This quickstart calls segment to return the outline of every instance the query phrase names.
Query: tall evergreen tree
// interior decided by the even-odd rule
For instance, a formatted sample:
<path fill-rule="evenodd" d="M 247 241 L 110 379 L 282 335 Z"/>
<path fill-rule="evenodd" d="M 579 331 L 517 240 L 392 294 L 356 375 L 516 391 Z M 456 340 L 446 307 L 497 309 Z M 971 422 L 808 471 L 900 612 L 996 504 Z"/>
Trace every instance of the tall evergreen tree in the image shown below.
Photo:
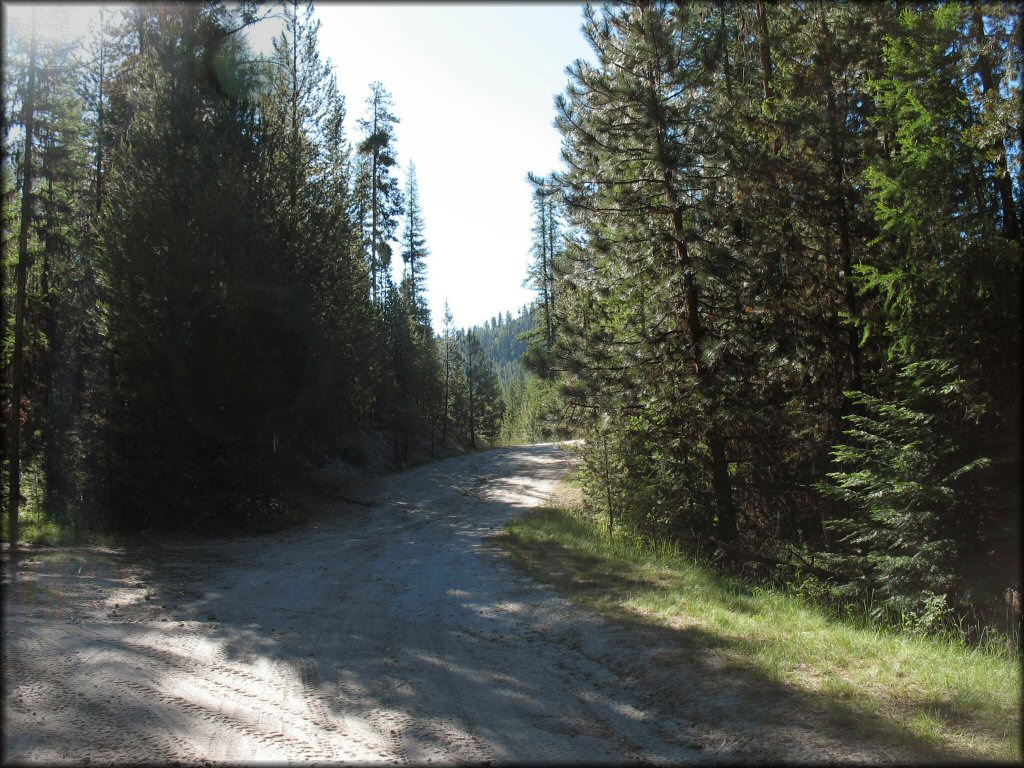
<path fill-rule="evenodd" d="M 116 524 L 123 528 L 202 524 L 224 510 L 210 500 L 223 493 L 232 502 L 231 487 L 258 478 L 259 464 L 246 462 L 252 474 L 228 459 L 243 459 L 230 445 L 263 443 L 270 449 L 275 420 L 286 424 L 291 413 L 273 406 L 286 397 L 295 368 L 301 369 L 295 345 L 272 317 L 286 302 L 254 312 L 251 294 L 237 288 L 265 234 L 242 214 L 257 207 L 244 197 L 254 189 L 244 174 L 254 150 L 245 93 L 233 95 L 212 79 L 204 63 L 216 55 L 220 71 L 244 78 L 238 41 L 226 34 L 238 24 L 221 5 L 155 8 L 153 24 L 141 27 L 140 54 L 132 68 L 133 89 L 120 84 L 130 116 L 124 141 L 118 144 L 111 160 L 102 225 L 112 361 L 114 468 L 119 482 L 112 499 Z"/>
<path fill-rule="evenodd" d="M 448 437 L 448 429 L 451 418 L 452 373 L 453 365 L 453 346 L 452 323 L 454 319 L 446 299 L 444 307 L 443 324 L 443 333 L 441 341 L 441 353 L 443 357 L 443 377 L 442 424 L 442 444 L 447 445 Z"/>
<path fill-rule="evenodd" d="M 274 52 L 266 67 L 269 86 L 264 89 L 252 128 L 258 137 L 257 174 L 254 184 L 263 218 L 277 223 L 274 241 L 265 243 L 262 260 L 253 260 L 251 283 L 291 304 L 296 298 L 307 307 L 315 335 L 302 354 L 311 358 L 304 367 L 311 378 L 298 383 L 297 397 L 309 398 L 305 410 L 318 416 L 309 422 L 309 431 L 294 436 L 298 445 L 310 438 L 329 443 L 333 435 L 360 418 L 357 412 L 373 385 L 363 373 L 367 367 L 359 329 L 367 323 L 368 279 L 360 254 L 359 236 L 351 216 L 351 151 L 344 131 L 345 107 L 330 62 L 322 60 L 318 50 L 319 22 L 314 19 L 312 5 L 286 4 L 284 31 L 274 42 Z M 278 321 L 296 322 L 288 309 Z M 313 355 L 314 346 L 328 351 Z"/>
<path fill-rule="evenodd" d="M 1019 101 L 1019 18 L 1001 8 L 957 3 L 900 10 L 887 5 L 719 4 L 636 2 L 586 10 L 584 30 L 595 52 L 595 63 L 575 62 L 566 94 L 556 102 L 567 170 L 553 179 L 568 212 L 564 268 L 553 270 L 554 300 L 545 295 L 546 248 L 534 273 L 541 306 L 551 305 L 556 333 L 551 358 L 567 406 L 602 444 L 607 439 L 626 521 L 649 533 L 727 542 L 724 551 L 741 556 L 732 538 L 763 548 L 777 543 L 780 563 L 793 543 L 827 553 L 839 578 L 864 586 L 864 569 L 895 574 L 907 540 L 936 553 L 949 541 L 960 554 L 993 546 L 1019 496 L 1019 437 L 1013 393 L 1019 390 L 1019 252 L 1020 191 L 1007 182 L 1020 157 L 1020 136 L 1007 110 Z M 935 557 L 933 580 L 890 578 L 893 605 L 932 604 L 953 589 L 952 560 Z M 917 521 L 909 540 L 873 535 L 905 512 Z M 977 510 L 957 533 L 949 510 L 965 509 L 969 498 Z M 601 466 L 603 450 L 590 451 L 588 462 Z M 917 498 L 906 483 L 913 474 L 919 482 Z M 888 449 L 908 460 L 894 465 Z"/>
<path fill-rule="evenodd" d="M 544 346 L 549 350 L 554 342 L 553 308 L 555 301 L 555 282 L 554 278 L 556 253 L 560 237 L 557 215 L 555 192 L 551 179 L 543 178 L 530 174 L 528 177 L 534 189 L 534 238 L 533 247 L 534 261 L 528 273 L 528 279 L 540 295 L 541 307 L 541 318 Z"/>
<path fill-rule="evenodd" d="M 404 230 L 402 242 L 403 248 L 401 254 L 404 266 L 403 287 L 402 292 L 413 311 L 414 317 L 420 325 L 429 328 L 429 314 L 424 293 L 426 269 L 423 262 L 430 255 L 425 240 L 423 215 L 419 199 L 419 188 L 414 164 L 410 160 L 405 197 L 406 208 L 403 226 Z"/>
<path fill-rule="evenodd" d="M 87 312 L 95 295 L 86 279 L 92 256 L 85 250 L 91 207 L 87 198 L 87 156 L 83 133 L 83 106 L 77 94 L 76 45 L 31 32 L 25 40 L 13 38 L 5 68 L 20 102 L 22 115 L 15 124 L 20 126 L 21 191 L 18 213 L 18 257 L 16 265 L 14 348 L 6 358 L 12 373 L 11 403 L 19 403 L 19 423 L 10 430 L 10 491 L 18 490 L 17 499 L 9 500 L 12 524 L 20 503 L 24 467 L 33 466 L 38 487 L 33 490 L 61 523 L 67 523 L 65 503 L 82 495 L 82 487 L 71 488 L 77 459 L 82 453 L 73 449 L 81 425 L 82 370 L 84 346 L 95 327 Z"/>
<path fill-rule="evenodd" d="M 367 260 L 370 266 L 372 299 L 379 304 L 384 300 L 390 280 L 392 246 L 398 226 L 398 217 L 403 213 L 404 203 L 397 179 L 390 170 L 397 165 L 394 143 L 395 139 L 394 127 L 399 121 L 392 111 L 393 105 L 391 95 L 379 81 L 370 85 L 370 94 L 366 101 L 369 115 L 358 122 L 364 137 L 357 148 L 365 164 L 362 182 L 365 186 L 364 237 Z"/>
<path fill-rule="evenodd" d="M 873 119 L 891 151 L 875 160 L 867 172 L 869 196 L 882 232 L 875 242 L 875 258 L 859 267 L 856 277 L 863 291 L 880 297 L 865 319 L 865 332 L 887 348 L 886 372 L 856 397 L 866 413 L 846 417 L 852 426 L 835 449 L 842 469 L 831 474 L 833 491 L 849 503 L 854 513 L 832 524 L 844 533 L 837 548 L 870 587 L 886 590 L 891 604 L 913 615 L 955 594 L 957 562 L 973 565 L 1005 547 L 1014 530 L 1020 502 L 1020 292 L 1022 243 L 1015 228 L 1016 209 L 1003 194 L 1006 148 L 1016 140 L 1001 108 L 989 100 L 994 87 L 1002 88 L 1009 101 L 1020 101 L 1020 82 L 1008 77 L 1013 68 L 1009 45 L 989 47 L 983 19 L 967 6 L 952 4 L 902 12 L 899 30 L 884 48 L 886 69 L 872 82 L 878 111 Z M 994 28 L 1010 29 L 1014 18 L 994 10 L 987 20 Z M 914 530 L 913 534 L 886 537 L 885 530 Z M 961 75 L 972 71 L 980 88 Z M 849 557 L 850 546 L 857 546 L 860 557 Z M 989 56 L 1004 63 L 997 68 L 989 65 Z M 944 558 L 927 554 L 943 547 Z"/>
<path fill-rule="evenodd" d="M 13 329 L 14 341 L 11 362 L 11 374 L 9 406 L 8 449 L 9 462 L 8 527 L 12 556 L 17 556 L 22 475 L 21 464 L 22 441 L 21 436 L 24 386 L 25 322 L 27 283 L 30 256 L 29 239 L 34 209 L 32 187 L 34 171 L 33 154 L 35 139 L 35 128 L 38 68 L 38 37 L 35 11 L 33 11 L 27 66 L 27 76 L 23 100 L 23 123 L 24 139 L 19 230 Z"/>
<path fill-rule="evenodd" d="M 558 124 L 564 136 L 569 171 L 558 177 L 585 242 L 565 281 L 571 286 L 584 286 L 597 301 L 583 310 L 589 317 L 573 331 L 586 339 L 564 338 L 566 364 L 580 380 L 576 394 L 608 389 L 588 380 L 587 370 L 609 380 L 615 410 L 650 432 L 643 440 L 659 442 L 669 463 L 699 463 L 708 480 L 691 486 L 699 506 L 714 509 L 717 536 L 729 541 L 737 532 L 736 505 L 729 466 L 727 386 L 730 348 L 717 308 L 734 303 L 727 278 L 734 258 L 702 225 L 701 216 L 718 210 L 721 151 L 715 144 L 729 115 L 714 112 L 712 79 L 717 75 L 703 60 L 706 51 L 696 30 L 706 23 L 702 10 L 683 5 L 670 20 L 666 5 L 640 3 L 604 9 L 600 18 L 588 10 L 585 31 L 598 57 L 596 66 L 577 60 L 566 97 L 557 98 Z M 637 402 L 633 396 L 661 383 L 686 397 L 663 394 Z M 629 379 L 636 370 L 645 370 L 643 387 Z M 586 398 L 579 404 L 598 410 L 605 408 Z M 679 496 L 674 503 L 691 506 Z"/>
<path fill-rule="evenodd" d="M 497 377 L 490 362 L 486 357 L 475 333 L 471 329 L 462 338 L 462 355 L 466 386 L 466 405 L 465 418 L 470 448 L 478 448 L 478 440 L 487 444 L 494 444 L 499 437 L 504 408 Z"/>

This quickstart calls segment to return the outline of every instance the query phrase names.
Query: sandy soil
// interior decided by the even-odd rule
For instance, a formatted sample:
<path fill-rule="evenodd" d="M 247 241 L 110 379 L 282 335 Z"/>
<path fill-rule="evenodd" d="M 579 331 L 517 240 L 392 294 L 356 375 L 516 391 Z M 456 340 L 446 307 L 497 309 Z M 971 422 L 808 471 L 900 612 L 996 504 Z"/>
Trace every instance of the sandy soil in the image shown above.
<path fill-rule="evenodd" d="M 351 494 L 361 503 L 338 502 L 305 527 L 267 536 L 120 551 L 91 548 L 31 551 L 4 584 L 4 762 L 338 762 L 654 762 L 898 760 L 900 755 L 848 743 L 843 734 L 820 728 L 808 706 L 716 681 L 713 653 L 697 664 L 673 654 L 670 640 L 611 625 L 580 610 L 519 574 L 490 538 L 510 517 L 545 501 L 567 469 L 566 457 L 553 444 L 468 455 L 367 482 Z"/>

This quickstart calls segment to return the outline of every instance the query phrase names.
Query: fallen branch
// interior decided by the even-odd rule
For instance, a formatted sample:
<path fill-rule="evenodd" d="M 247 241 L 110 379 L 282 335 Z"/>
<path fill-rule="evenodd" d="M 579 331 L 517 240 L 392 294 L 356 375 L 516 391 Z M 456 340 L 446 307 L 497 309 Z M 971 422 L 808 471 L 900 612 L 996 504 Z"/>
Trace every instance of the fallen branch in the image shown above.
<path fill-rule="evenodd" d="M 826 578 L 834 577 L 836 574 L 820 567 L 805 563 L 798 563 L 752 552 L 737 545 L 727 543 L 713 537 L 709 539 L 723 552 L 734 559 L 758 562 L 770 565 L 779 565 L 794 569 L 798 569 L 806 572 Z"/>
<path fill-rule="evenodd" d="M 366 502 L 342 495 L 336 493 L 336 497 L 341 500 L 349 503 L 365 507 L 372 507 L 376 505 L 370 502 Z"/>

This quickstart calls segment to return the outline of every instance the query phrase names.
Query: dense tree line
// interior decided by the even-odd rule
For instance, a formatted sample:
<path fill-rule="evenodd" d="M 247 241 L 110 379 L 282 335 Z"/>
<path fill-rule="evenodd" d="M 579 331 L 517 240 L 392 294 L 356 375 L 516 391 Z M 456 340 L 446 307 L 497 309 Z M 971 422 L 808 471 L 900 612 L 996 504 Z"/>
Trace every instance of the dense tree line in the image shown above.
<path fill-rule="evenodd" d="M 533 309 L 524 306 L 514 318 L 509 311 L 504 315 L 497 315 L 473 330 L 478 339 L 485 354 L 492 364 L 498 377 L 503 392 L 507 392 L 514 382 L 525 376 L 522 359 L 527 347 L 527 340 L 523 337 L 532 331 L 534 324 Z"/>
<path fill-rule="evenodd" d="M 541 378 L 528 367 L 530 356 L 537 347 L 536 340 L 543 336 L 542 301 L 538 301 L 535 306 L 523 306 L 514 318 L 510 312 L 497 316 L 472 331 L 497 378 L 496 402 L 501 403 L 491 411 L 500 416 L 500 441 L 504 443 L 528 443 L 568 437 L 570 433 L 562 414 L 561 403 L 553 380 Z"/>
<path fill-rule="evenodd" d="M 571 64 L 569 87 L 555 102 L 566 168 L 546 179 L 536 178 L 538 332 L 528 357 L 538 376 L 557 379 L 564 407 L 588 435 L 589 499 L 644 535 L 666 537 L 734 559 L 820 575 L 832 600 L 869 599 L 876 613 L 933 626 L 956 609 L 989 605 L 1019 576 L 1021 264 L 1021 90 L 1023 20 L 1013 5 L 971 3 L 707 3 L 630 2 L 586 10 L 584 28 L 595 57 Z"/>
<path fill-rule="evenodd" d="M 496 439 L 493 387 L 472 336 L 435 338 L 423 293 L 428 247 L 413 164 L 401 188 L 392 99 L 381 83 L 372 84 L 357 139 L 344 133 L 346 107 L 330 63 L 320 58 L 311 4 L 207 3 L 136 4 L 104 12 L 95 38 L 84 49 L 43 36 L 39 21 L 7 33 L 4 52 L 2 363 L 4 372 L 5 536 L 17 538 L 19 514 L 32 510 L 72 529 L 217 528 L 280 514 L 285 481 L 333 450 L 346 431 L 378 429 L 393 436 L 395 463 L 407 461 L 411 442 L 486 444 Z M 244 30 L 272 12 L 284 20 L 269 57 L 257 57 L 246 47 Z M 396 285 L 391 264 L 397 247 L 403 274 Z"/>

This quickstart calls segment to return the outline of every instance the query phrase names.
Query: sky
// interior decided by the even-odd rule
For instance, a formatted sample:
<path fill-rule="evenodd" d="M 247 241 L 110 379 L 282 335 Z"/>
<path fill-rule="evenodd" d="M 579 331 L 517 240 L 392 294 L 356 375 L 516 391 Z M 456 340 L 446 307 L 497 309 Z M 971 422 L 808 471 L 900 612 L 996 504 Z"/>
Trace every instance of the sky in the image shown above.
<path fill-rule="evenodd" d="M 427 293 L 434 327 L 440 330 L 444 304 L 447 299 L 457 327 L 473 326 L 507 310 L 513 313 L 533 299 L 533 291 L 523 286 L 530 257 L 532 218 L 531 188 L 526 179 L 527 171 L 545 174 L 560 167 L 560 137 L 554 126 L 553 97 L 567 86 L 566 66 L 591 54 L 581 32 L 582 3 L 345 3 L 315 4 L 320 22 L 320 55 L 331 60 L 346 101 L 348 138 L 358 139 L 357 119 L 365 116 L 369 84 L 377 79 L 391 92 L 397 117 L 396 145 L 402 183 L 410 161 L 415 163 L 430 257 L 427 261 Z M 254 30 L 252 45 L 259 48 L 258 36 L 273 34 L 274 23 L 267 21 L 265 30 Z"/>
<path fill-rule="evenodd" d="M 569 79 L 564 69 L 576 59 L 592 57 L 581 31 L 583 3 L 323 2 L 314 5 L 320 23 L 320 53 L 334 65 L 340 91 L 346 96 L 348 138 L 358 142 L 357 120 L 365 115 L 369 84 L 377 79 L 391 92 L 399 124 L 395 127 L 399 179 L 403 189 L 410 160 L 416 165 L 427 246 L 427 296 L 435 329 L 440 329 L 445 300 L 450 304 L 456 327 L 469 327 L 532 302 L 535 293 L 523 285 L 530 257 L 532 218 L 531 189 L 525 177 L 531 171 L 542 175 L 561 167 L 559 134 L 554 127 L 553 96 L 564 91 Z M 45 4 L 42 11 L 65 11 L 64 35 L 85 34 L 97 6 L 90 4 Z M 280 23 L 271 19 L 260 23 L 247 32 L 254 50 L 269 50 L 269 39 L 280 30 Z M 31 5 L 4 2 L 5 15 L 22 16 Z"/>

